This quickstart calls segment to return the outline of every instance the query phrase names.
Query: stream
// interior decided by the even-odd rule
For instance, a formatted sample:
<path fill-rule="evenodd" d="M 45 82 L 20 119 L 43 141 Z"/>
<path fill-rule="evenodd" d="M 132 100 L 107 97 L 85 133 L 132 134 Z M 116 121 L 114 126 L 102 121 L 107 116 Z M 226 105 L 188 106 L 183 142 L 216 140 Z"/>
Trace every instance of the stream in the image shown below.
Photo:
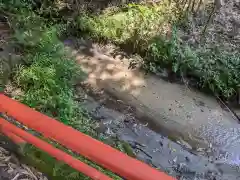
<path fill-rule="evenodd" d="M 78 95 L 85 94 L 82 100 L 83 105 L 97 123 L 96 130 L 105 137 L 113 137 L 126 142 L 131 146 L 134 151 L 136 158 L 142 160 L 150 165 L 179 179 L 191 179 L 195 180 L 199 179 L 214 180 L 235 180 L 240 179 L 240 161 L 239 150 L 240 130 L 238 122 L 234 119 L 230 113 L 222 109 L 216 100 L 199 92 L 192 90 L 184 85 L 168 82 L 150 74 L 146 75 L 139 68 L 130 69 L 129 64 L 130 58 L 114 46 L 110 45 L 95 44 L 89 40 L 70 38 L 63 42 L 79 64 L 86 75 L 86 81 L 77 85 Z"/>
<path fill-rule="evenodd" d="M 153 130 L 148 123 L 138 119 L 135 117 L 133 108 L 127 105 L 122 101 L 112 97 L 104 92 L 99 90 L 94 90 L 84 85 L 78 85 L 76 89 L 83 105 L 90 114 L 93 120 L 97 121 L 96 131 L 106 137 L 117 137 L 118 139 L 128 143 L 131 147 L 137 159 L 141 160 L 150 165 L 164 172 L 181 180 L 235 180 L 240 179 L 240 174 L 224 166 L 219 164 L 212 152 L 211 145 L 209 149 L 195 149 L 185 142 L 175 142 L 162 134 Z"/>

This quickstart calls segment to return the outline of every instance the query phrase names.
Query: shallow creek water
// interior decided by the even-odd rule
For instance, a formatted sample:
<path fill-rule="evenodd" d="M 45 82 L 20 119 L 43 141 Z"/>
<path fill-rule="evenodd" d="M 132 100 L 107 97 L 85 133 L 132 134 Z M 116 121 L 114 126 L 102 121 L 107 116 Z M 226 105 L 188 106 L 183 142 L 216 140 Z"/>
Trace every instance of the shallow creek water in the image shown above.
<path fill-rule="evenodd" d="M 85 92 L 87 88 L 83 88 L 78 85 L 77 90 L 83 105 L 90 114 L 93 119 L 97 121 L 96 130 L 105 137 L 116 137 L 120 140 L 127 142 L 131 147 L 137 159 L 139 159 L 158 169 L 167 173 L 170 175 L 182 180 L 204 180 L 231 180 L 240 179 L 240 175 L 235 171 L 218 164 L 217 159 L 211 156 L 211 148 L 203 150 L 204 149 L 193 149 L 191 146 L 184 142 L 175 142 L 162 134 L 151 129 L 148 123 L 135 118 L 133 109 L 120 100 L 115 99 L 101 91 L 95 92 L 91 91 Z"/>

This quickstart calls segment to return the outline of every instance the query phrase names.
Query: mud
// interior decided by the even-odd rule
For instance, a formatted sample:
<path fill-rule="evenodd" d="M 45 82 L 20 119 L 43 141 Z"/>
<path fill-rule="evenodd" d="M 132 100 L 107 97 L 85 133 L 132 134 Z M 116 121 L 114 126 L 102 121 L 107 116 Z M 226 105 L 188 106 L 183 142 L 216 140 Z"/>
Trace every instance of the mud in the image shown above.
<path fill-rule="evenodd" d="M 192 180 L 204 179 L 209 180 L 225 180 L 229 179 L 233 180 L 237 179 L 240 174 L 228 171 L 225 171 L 225 167 L 218 166 L 214 157 L 210 155 L 210 151 L 197 150 L 192 148 L 189 144 L 181 142 L 175 142 L 151 129 L 147 123 L 140 123 L 143 121 L 135 118 L 135 109 L 121 101 L 114 98 L 108 95 L 103 91 L 89 88 L 86 84 L 82 84 L 77 87 L 78 98 L 89 113 L 93 119 L 97 121 L 97 126 L 94 128 L 104 137 L 108 137 L 107 139 L 113 137 L 128 143 L 131 147 L 136 157 L 137 158 L 160 170 L 165 172 L 172 176 L 176 177 L 177 179 Z"/>

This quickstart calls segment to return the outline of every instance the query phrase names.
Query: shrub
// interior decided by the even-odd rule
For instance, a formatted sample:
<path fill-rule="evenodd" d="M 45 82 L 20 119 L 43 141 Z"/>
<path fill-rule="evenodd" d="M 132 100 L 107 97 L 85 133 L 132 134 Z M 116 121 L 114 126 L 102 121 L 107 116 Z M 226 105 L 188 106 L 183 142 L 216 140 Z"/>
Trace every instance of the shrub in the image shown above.
<path fill-rule="evenodd" d="M 28 105 L 44 112 L 52 116 L 58 117 L 62 121 L 66 123 L 68 120 L 72 120 L 75 116 L 76 110 L 76 105 L 74 105 L 73 96 L 72 83 L 75 78 L 81 75 L 81 71 L 74 61 L 67 56 L 64 49 L 63 44 L 58 41 L 56 35 L 56 29 L 52 28 L 53 29 L 46 29 L 46 30 L 39 39 L 35 46 L 35 51 L 32 51 L 25 54 L 25 62 L 31 66 L 20 66 L 14 78 L 18 86 L 21 87 L 24 92 L 24 96 L 19 98 L 22 102 Z"/>
<path fill-rule="evenodd" d="M 79 16 L 78 21 L 78 25 L 81 30 L 90 32 L 92 36 L 99 39 L 103 39 L 111 41 L 118 44 L 133 43 L 133 45 L 136 45 L 136 48 L 146 48 L 147 42 L 153 37 L 160 33 L 160 32 L 165 33 L 167 31 L 171 21 L 172 21 L 178 17 L 177 11 L 175 11 L 175 6 L 168 6 L 167 1 L 165 0 L 158 5 L 154 6 L 149 5 L 133 4 L 129 4 L 121 9 L 120 9 L 115 12 L 109 12 L 98 15 L 91 16 L 86 13 Z"/>
<path fill-rule="evenodd" d="M 220 95 L 226 98 L 229 98 L 236 94 L 240 84 L 240 54 L 237 52 L 233 53 L 229 53 L 219 49 L 205 49 L 204 47 L 200 47 L 195 50 L 185 44 L 181 43 L 180 39 L 176 36 L 176 28 L 175 28 L 170 39 L 165 38 L 161 37 L 155 38 L 149 45 L 148 51 L 145 63 L 145 67 L 152 72 L 157 73 L 155 72 L 161 71 L 162 68 L 171 68 L 174 73 L 180 74 L 184 76 L 191 76 L 196 78 L 199 83 L 199 86 L 203 88 L 208 88 L 217 95 Z"/>

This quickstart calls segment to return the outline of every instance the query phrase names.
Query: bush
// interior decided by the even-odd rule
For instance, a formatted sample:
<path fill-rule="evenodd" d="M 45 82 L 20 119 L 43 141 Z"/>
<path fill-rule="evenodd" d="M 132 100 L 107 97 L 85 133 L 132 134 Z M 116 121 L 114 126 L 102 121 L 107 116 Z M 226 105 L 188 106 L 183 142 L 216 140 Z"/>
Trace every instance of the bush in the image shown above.
<path fill-rule="evenodd" d="M 21 87 L 24 92 L 24 96 L 20 98 L 22 102 L 28 105 L 44 112 L 52 116 L 58 117 L 62 121 L 66 123 L 68 120 L 72 120 L 75 116 L 76 111 L 75 106 L 73 100 L 73 93 L 72 86 L 73 80 L 82 74 L 79 68 L 73 60 L 68 58 L 66 54 L 64 49 L 63 44 L 58 41 L 56 35 L 56 29 L 52 28 L 53 29 L 46 29 L 41 38 L 39 38 L 38 43 L 34 46 L 35 50 L 25 54 L 25 62 L 31 66 L 20 66 L 14 78 L 18 86 Z"/>
<path fill-rule="evenodd" d="M 115 12 L 108 12 L 98 15 L 91 16 L 86 13 L 79 16 L 78 21 L 78 26 L 81 31 L 86 31 L 90 32 L 92 36 L 99 39 L 103 39 L 111 41 L 118 44 L 124 44 L 131 43 L 138 48 L 146 48 L 147 43 L 151 38 L 155 36 L 161 32 L 165 34 L 171 22 L 179 16 L 175 10 L 174 6 L 169 7 L 166 0 L 163 0 L 160 5 L 153 6 L 149 5 L 133 4 L 129 4 L 121 9 L 119 9 Z"/>
<path fill-rule="evenodd" d="M 183 76 L 188 76 L 194 77 L 198 81 L 201 88 L 208 88 L 217 95 L 220 95 L 226 98 L 229 98 L 236 94 L 239 87 L 240 81 L 240 53 L 228 53 L 223 50 L 217 49 L 205 49 L 203 46 L 196 50 L 194 50 L 190 47 L 182 43 L 176 34 L 176 29 L 172 32 L 172 37 L 168 39 L 161 37 L 155 38 L 149 46 L 145 65 L 148 70 L 155 73 L 159 71 L 163 68 L 171 68 L 173 72 L 174 72 Z"/>

